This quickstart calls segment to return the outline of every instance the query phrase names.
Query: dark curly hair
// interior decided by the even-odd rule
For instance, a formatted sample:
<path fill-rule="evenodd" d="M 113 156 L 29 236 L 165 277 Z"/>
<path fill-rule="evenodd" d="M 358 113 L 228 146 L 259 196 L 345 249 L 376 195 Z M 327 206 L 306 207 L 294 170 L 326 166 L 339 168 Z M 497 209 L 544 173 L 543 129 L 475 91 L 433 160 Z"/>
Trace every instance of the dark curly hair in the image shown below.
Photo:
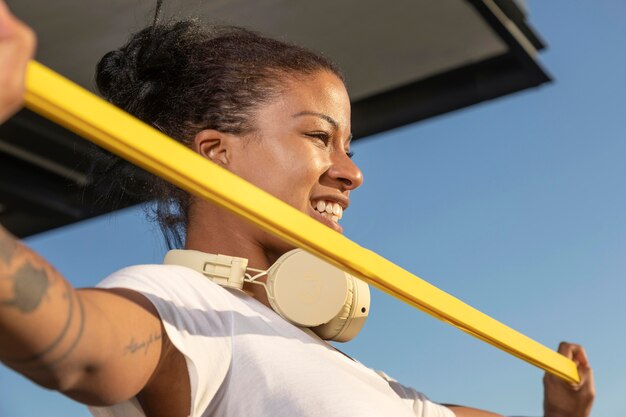
<path fill-rule="evenodd" d="M 214 129 L 225 133 L 244 134 L 254 130 L 253 115 L 256 109 L 282 92 L 286 78 L 329 70 L 343 80 L 341 73 L 332 62 L 319 54 L 298 46 L 272 39 L 246 29 L 228 26 L 212 27 L 203 26 L 196 20 L 177 21 L 164 24 L 157 23 L 159 5 L 154 24 L 132 35 L 129 41 L 119 49 L 107 53 L 97 65 L 96 82 L 100 94 L 109 101 L 189 147 L 198 132 L 205 129 Z M 139 175 L 135 169 L 117 160 L 109 165 L 106 183 L 110 186 L 144 200 L 155 200 L 152 216 L 158 222 L 169 248 L 183 246 L 190 198 L 187 193 L 170 184 L 151 175 Z"/>

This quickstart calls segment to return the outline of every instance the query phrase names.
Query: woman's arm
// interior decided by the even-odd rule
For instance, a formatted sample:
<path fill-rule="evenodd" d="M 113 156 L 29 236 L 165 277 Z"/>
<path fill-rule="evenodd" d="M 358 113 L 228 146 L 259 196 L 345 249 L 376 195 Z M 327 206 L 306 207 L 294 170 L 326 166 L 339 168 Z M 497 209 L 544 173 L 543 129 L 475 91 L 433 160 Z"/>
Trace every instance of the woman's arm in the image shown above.
<path fill-rule="evenodd" d="M 155 308 L 144 296 L 129 290 L 75 290 L 49 263 L 22 244 L 0 225 L 0 361 L 39 384 L 59 391 L 80 402 L 95 405 L 107 405 L 120 402 L 139 394 L 143 405 L 152 406 L 151 400 L 144 395 L 162 391 L 163 380 L 169 382 L 169 375 L 180 375 L 185 364 L 181 354 L 172 346 L 163 329 Z M 35 49 L 36 38 L 32 30 L 12 15 L 3 0 L 0 0 L 0 124 L 22 107 L 26 66 Z M 178 383 L 179 390 L 187 385 Z"/>
<path fill-rule="evenodd" d="M 34 54 L 36 39 L 32 30 L 17 19 L 11 15 L 4 1 L 0 0 L 0 123 L 2 123 L 21 107 L 23 98 L 25 68 L 28 61 Z"/>
<path fill-rule="evenodd" d="M 7 365 L 40 385 L 57 390 L 81 402 L 96 405 L 112 404 L 128 399 L 141 391 L 159 365 L 166 341 L 160 320 L 152 304 L 144 297 L 135 292 L 123 290 L 75 290 L 51 265 L 20 242 L 0 225 L 0 360 Z"/>

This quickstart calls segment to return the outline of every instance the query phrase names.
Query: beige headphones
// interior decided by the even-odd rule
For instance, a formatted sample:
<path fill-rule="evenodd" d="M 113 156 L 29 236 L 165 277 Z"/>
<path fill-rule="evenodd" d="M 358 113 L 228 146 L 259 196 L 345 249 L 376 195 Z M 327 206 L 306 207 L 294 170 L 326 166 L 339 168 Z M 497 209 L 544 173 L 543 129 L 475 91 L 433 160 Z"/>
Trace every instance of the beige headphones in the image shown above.
<path fill-rule="evenodd" d="M 370 301 L 369 285 L 360 280 L 300 249 L 295 249 L 283 255 L 266 271 L 246 267 L 249 260 L 242 258 L 211 254 L 193 250 L 171 250 L 165 255 L 164 263 L 189 267 L 203 274 L 218 285 L 239 290 L 243 289 L 244 282 L 262 285 L 265 289 L 270 303 L 275 312 L 286 320 L 299 327 L 309 328 L 322 339 L 345 342 L 355 337 L 361 329 L 369 313 Z M 267 282 L 256 281 L 266 274 Z M 248 271 L 256 273 L 252 276 Z"/>

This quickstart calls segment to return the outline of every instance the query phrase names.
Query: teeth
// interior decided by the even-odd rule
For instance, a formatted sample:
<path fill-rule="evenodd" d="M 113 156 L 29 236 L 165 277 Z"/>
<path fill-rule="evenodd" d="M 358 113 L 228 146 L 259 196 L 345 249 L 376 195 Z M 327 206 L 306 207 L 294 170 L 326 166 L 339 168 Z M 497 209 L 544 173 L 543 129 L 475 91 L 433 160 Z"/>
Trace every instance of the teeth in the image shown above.
<path fill-rule="evenodd" d="M 334 203 L 329 201 L 319 200 L 315 205 L 314 203 L 314 208 L 324 216 L 324 217 L 329 218 L 336 222 L 337 221 L 342 218 L 343 214 L 343 209 L 338 203 Z"/>

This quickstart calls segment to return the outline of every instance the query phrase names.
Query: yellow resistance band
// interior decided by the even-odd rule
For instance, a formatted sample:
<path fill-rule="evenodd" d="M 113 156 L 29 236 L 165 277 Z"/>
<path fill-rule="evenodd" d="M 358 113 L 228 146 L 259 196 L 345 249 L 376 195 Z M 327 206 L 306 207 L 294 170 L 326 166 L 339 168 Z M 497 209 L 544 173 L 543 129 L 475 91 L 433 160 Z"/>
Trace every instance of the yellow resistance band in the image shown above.
<path fill-rule="evenodd" d="M 27 71 L 25 102 L 30 109 L 54 121 L 100 146 L 159 176 L 193 194 L 211 201 L 239 215 L 292 244 L 298 246 L 356 276 L 385 292 L 472 335 L 570 382 L 579 382 L 579 376 L 574 362 L 475 309 L 378 255 L 364 248 L 299 211 L 217 165 L 107 102 L 99 98 L 37 62 L 31 61 Z"/>

